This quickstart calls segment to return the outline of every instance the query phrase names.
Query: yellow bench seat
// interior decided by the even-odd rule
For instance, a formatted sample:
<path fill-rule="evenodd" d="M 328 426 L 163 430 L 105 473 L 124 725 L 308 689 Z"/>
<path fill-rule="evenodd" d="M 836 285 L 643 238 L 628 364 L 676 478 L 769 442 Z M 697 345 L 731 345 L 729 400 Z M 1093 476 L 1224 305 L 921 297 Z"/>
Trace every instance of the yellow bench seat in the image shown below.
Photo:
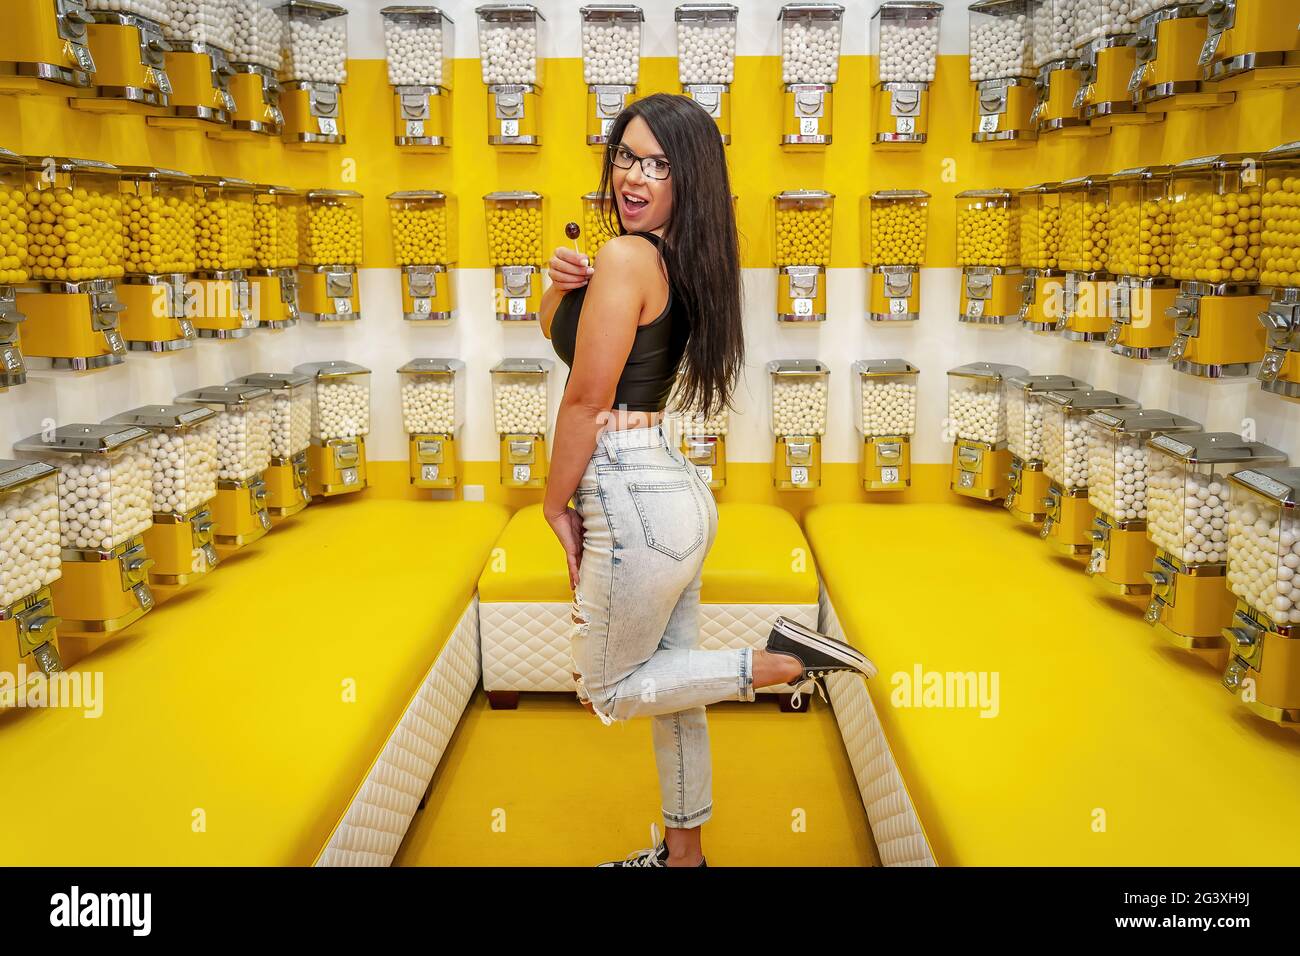
<path fill-rule="evenodd" d="M 402 717 L 413 709 L 428 716 L 440 708 L 423 686 L 450 637 L 468 646 L 456 649 L 462 697 L 477 684 L 475 581 L 508 517 L 504 508 L 479 503 L 362 499 L 314 505 L 143 618 L 116 642 L 82 661 L 76 669 L 102 673 L 102 716 L 92 720 L 73 709 L 14 710 L 0 715 L 0 753 L 5 754 L 8 785 L 0 789 L 0 811 L 15 837 L 2 842 L 0 862 L 11 865 L 310 865 L 334 845 L 333 862 L 383 862 L 351 850 L 336 832 Z"/>
<path fill-rule="evenodd" d="M 1038 536 L 997 510 L 954 504 L 836 504 L 811 508 L 804 522 L 824 584 L 822 624 L 853 642 L 879 666 L 879 675 L 864 685 L 833 681 L 829 688 L 882 854 L 889 863 L 895 838 L 900 856 L 947 865 L 1291 865 L 1300 857 L 1300 816 L 1292 812 L 1300 785 L 1295 735 L 1245 715 L 1214 670 L 1169 648 L 1143 620 L 1141 609 L 1100 593 L 1072 560 L 1055 557 Z M 1226 808 L 1247 808 L 1240 833 L 1222 825 Z M 926 840 L 906 819 L 913 806 Z"/>

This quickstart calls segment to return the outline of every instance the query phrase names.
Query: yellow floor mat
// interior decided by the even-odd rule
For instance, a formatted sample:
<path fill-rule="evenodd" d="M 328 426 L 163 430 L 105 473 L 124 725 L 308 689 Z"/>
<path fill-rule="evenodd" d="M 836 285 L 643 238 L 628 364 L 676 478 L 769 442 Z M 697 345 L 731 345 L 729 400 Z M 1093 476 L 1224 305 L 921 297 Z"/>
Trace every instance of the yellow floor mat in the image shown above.
<path fill-rule="evenodd" d="M 649 844 L 651 822 L 662 828 L 649 720 L 638 719 L 608 727 L 584 712 L 569 695 L 522 694 L 518 711 L 492 711 L 481 689 L 470 703 L 436 773 L 424 809 L 418 812 L 393 865 L 406 866 L 585 866 L 622 857 Z M 879 865 L 861 801 L 832 712 L 819 698 L 806 714 L 779 714 L 774 701 L 761 698 L 755 703 L 726 702 L 708 708 L 714 781 L 714 814 L 702 833 L 709 866 L 836 866 Z"/>

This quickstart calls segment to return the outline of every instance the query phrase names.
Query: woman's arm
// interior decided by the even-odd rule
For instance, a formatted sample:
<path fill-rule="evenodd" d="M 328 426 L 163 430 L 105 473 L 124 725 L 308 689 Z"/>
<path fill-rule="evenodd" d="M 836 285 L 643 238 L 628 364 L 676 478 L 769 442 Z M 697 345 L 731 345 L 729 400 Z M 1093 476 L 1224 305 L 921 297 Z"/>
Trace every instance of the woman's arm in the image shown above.
<path fill-rule="evenodd" d="M 658 281 L 658 255 L 656 247 L 630 235 L 609 240 L 597 254 L 597 265 L 587 291 L 579 324 L 573 364 L 557 416 L 543 512 L 552 523 L 561 519 L 595 449 L 598 431 L 606 424 L 619 379 L 631 350 L 650 285 Z"/>

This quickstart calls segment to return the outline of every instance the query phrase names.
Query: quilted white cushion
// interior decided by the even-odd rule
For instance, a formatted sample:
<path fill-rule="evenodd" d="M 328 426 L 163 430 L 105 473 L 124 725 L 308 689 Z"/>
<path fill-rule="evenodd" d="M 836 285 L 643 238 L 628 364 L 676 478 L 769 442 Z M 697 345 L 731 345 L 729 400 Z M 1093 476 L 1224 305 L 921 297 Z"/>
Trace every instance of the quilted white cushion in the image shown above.
<path fill-rule="evenodd" d="M 463 712 L 477 686 L 480 674 L 479 619 L 477 600 L 473 598 L 366 777 L 316 862 L 317 866 L 389 866 Z"/>
<path fill-rule="evenodd" d="M 482 602 L 479 607 L 483 666 L 483 685 L 486 690 L 572 692 L 576 691 L 570 669 L 569 645 L 572 626 L 569 603 L 516 602 Z M 782 615 L 810 627 L 816 627 L 818 608 L 812 605 L 701 604 L 701 649 L 709 650 L 764 646 L 775 617 Z M 763 689 L 761 693 L 788 693 L 793 690 L 786 684 Z"/>
<path fill-rule="evenodd" d="M 852 674 L 835 674 L 826 679 L 827 690 L 856 779 L 882 864 L 886 866 L 932 866 L 936 864 L 915 809 L 893 756 L 864 681 Z M 844 641 L 845 636 L 824 586 L 821 590 L 819 631 Z"/>

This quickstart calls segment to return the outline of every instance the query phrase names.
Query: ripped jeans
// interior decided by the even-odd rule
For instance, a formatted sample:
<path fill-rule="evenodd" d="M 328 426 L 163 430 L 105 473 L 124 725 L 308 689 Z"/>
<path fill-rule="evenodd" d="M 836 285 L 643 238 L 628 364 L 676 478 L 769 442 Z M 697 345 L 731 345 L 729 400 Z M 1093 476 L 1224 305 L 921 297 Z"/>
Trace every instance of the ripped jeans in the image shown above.
<path fill-rule="evenodd" d="M 681 451 L 668 443 L 660 426 L 603 432 L 574 497 L 584 524 L 584 545 L 575 600 L 571 652 L 579 699 L 590 703 L 604 724 L 639 716 L 653 717 L 652 735 L 666 826 L 691 829 L 704 823 L 712 813 L 711 762 L 705 705 L 724 700 L 754 701 L 752 650 L 698 650 L 702 563 L 717 533 L 717 509 L 710 489 Z"/>

